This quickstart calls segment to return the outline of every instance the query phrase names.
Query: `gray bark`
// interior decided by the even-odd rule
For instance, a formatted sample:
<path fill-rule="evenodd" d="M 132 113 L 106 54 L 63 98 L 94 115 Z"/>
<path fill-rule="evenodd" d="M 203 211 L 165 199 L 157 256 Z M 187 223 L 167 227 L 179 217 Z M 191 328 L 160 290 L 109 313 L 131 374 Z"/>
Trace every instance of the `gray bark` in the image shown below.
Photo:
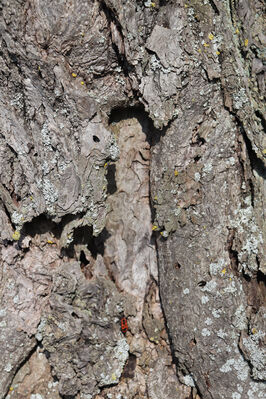
<path fill-rule="evenodd" d="M 0 338 L 2 356 L 0 363 L 0 399 L 118 398 L 181 399 L 248 399 L 265 397 L 265 266 L 263 262 L 265 150 L 265 124 L 263 102 L 265 90 L 265 37 L 263 33 L 264 3 L 260 0 L 196 0 L 142 1 L 96 0 L 86 1 L 2 0 L 0 7 L 0 119 L 0 219 L 1 223 Z M 122 317 L 127 317 L 128 331 L 122 334 L 120 322 Z"/>

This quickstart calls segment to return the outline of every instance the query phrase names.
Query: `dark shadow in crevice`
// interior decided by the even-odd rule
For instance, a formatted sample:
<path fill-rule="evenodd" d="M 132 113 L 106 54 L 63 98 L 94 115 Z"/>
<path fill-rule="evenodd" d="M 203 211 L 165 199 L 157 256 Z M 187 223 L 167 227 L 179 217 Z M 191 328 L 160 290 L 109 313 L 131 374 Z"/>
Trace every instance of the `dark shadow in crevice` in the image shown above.
<path fill-rule="evenodd" d="M 115 163 L 110 163 L 107 168 L 106 181 L 107 179 L 107 193 L 111 195 L 112 194 L 113 194 L 117 191 L 116 178 L 115 180 L 116 167 Z"/>
<path fill-rule="evenodd" d="M 90 262 L 86 257 L 85 253 L 81 250 L 79 257 L 79 259 L 77 259 L 77 255 L 75 249 L 75 245 L 83 245 L 90 251 L 91 255 L 94 261 L 99 253 L 102 257 L 104 253 L 105 241 L 111 236 L 108 232 L 105 227 L 102 231 L 97 237 L 93 236 L 93 230 L 92 226 L 81 226 L 74 229 L 73 239 L 70 245 L 67 247 L 62 248 L 61 253 L 62 256 L 67 256 L 68 258 L 72 258 L 79 260 L 84 267 Z"/>
<path fill-rule="evenodd" d="M 44 214 L 42 214 L 25 223 L 22 229 L 22 234 L 26 236 L 34 237 L 37 235 L 39 235 L 47 233 L 52 233 L 55 237 L 59 238 L 61 234 L 61 229 L 58 224 L 57 224 L 50 219 Z"/>
<path fill-rule="evenodd" d="M 152 120 L 149 116 L 147 112 L 145 111 L 144 106 L 140 104 L 140 105 L 132 107 L 121 108 L 121 107 L 113 109 L 110 115 L 109 120 L 109 124 L 116 123 L 120 122 L 120 121 L 132 118 L 136 118 L 141 125 L 142 129 L 146 136 L 146 139 L 150 146 L 154 146 L 160 141 L 161 137 L 165 135 L 167 130 L 169 126 L 167 126 L 160 130 L 160 129 L 155 128 Z"/>
<path fill-rule="evenodd" d="M 235 236 L 235 229 L 232 229 L 228 228 L 227 247 L 229 257 L 230 261 L 231 268 L 233 273 L 238 277 L 240 276 L 239 268 L 239 264 L 238 253 L 237 251 L 233 249 Z"/>
<path fill-rule="evenodd" d="M 84 213 L 74 215 L 70 214 L 64 216 L 59 223 L 55 222 L 44 213 L 32 219 L 30 222 L 26 222 L 22 228 L 21 235 L 35 237 L 35 236 L 47 233 L 51 233 L 58 239 L 59 239 L 65 226 L 72 221 L 83 217 Z"/>
<path fill-rule="evenodd" d="M 210 4 L 213 9 L 215 14 L 218 15 L 220 15 L 220 12 L 216 4 L 213 0 L 209 0 Z"/>
<path fill-rule="evenodd" d="M 260 120 L 262 126 L 264 130 L 264 133 L 266 133 L 266 121 L 264 116 L 258 109 L 257 111 L 256 109 L 255 114 Z"/>
<path fill-rule="evenodd" d="M 136 364 L 137 363 L 136 361 L 137 359 L 135 355 L 130 353 L 129 352 L 129 356 L 124 368 L 122 375 L 123 378 L 130 378 L 130 379 L 134 378 L 135 374 Z"/>
<path fill-rule="evenodd" d="M 79 260 L 81 264 L 81 268 L 83 265 L 84 267 L 88 265 L 90 263 L 87 259 L 85 254 L 83 250 L 82 250 L 80 254 Z"/>
<path fill-rule="evenodd" d="M 259 270 L 258 271 L 256 276 L 256 280 L 258 287 L 258 295 L 260 299 L 260 306 L 262 306 L 265 304 L 266 294 L 266 275 Z"/>
<path fill-rule="evenodd" d="M 245 130 L 243 124 L 238 117 L 235 116 L 236 121 L 238 125 L 243 138 L 246 145 L 247 150 L 251 165 L 252 169 L 256 171 L 258 175 L 264 179 L 266 178 L 266 168 L 263 161 L 259 158 L 257 156 L 252 146 L 251 140 L 249 139 Z"/>

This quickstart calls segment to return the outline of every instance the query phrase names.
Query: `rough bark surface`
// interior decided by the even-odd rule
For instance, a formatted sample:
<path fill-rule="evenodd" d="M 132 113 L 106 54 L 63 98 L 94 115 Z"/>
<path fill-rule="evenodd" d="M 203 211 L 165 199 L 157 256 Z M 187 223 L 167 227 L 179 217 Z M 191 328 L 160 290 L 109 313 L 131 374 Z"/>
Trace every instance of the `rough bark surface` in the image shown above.
<path fill-rule="evenodd" d="M 265 155 L 266 151 L 263 100 L 265 93 L 265 38 L 263 31 L 264 2 L 260 0 L 158 0 L 152 1 L 94 0 L 2 0 L 0 6 L 0 240 L 1 253 L 0 306 L 0 399 L 70 399 L 142 398 L 157 399 L 249 399 L 265 397 L 265 264 L 263 260 Z M 120 323 L 122 317 L 127 317 L 128 331 L 122 334 Z"/>

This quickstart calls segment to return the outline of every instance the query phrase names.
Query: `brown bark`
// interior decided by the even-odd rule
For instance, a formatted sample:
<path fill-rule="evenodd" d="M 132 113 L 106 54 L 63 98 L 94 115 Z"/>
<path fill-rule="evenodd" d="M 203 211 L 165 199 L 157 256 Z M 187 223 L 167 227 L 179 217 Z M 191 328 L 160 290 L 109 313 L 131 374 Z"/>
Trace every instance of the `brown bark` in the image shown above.
<path fill-rule="evenodd" d="M 265 124 L 263 102 L 265 87 L 265 65 L 263 23 L 264 3 L 260 0 L 203 0 L 141 1 L 101 0 L 87 1 L 2 0 L 0 7 L 1 46 L 0 51 L 0 161 L 1 279 L 0 340 L 2 351 L 0 366 L 0 398 L 16 399 L 67 398 L 85 399 L 115 397 L 161 399 L 185 398 L 220 399 L 264 398 L 265 363 L 264 340 L 265 268 L 263 261 L 263 184 L 265 176 Z M 124 336 L 121 330 L 120 318 L 127 317 L 128 329 Z"/>

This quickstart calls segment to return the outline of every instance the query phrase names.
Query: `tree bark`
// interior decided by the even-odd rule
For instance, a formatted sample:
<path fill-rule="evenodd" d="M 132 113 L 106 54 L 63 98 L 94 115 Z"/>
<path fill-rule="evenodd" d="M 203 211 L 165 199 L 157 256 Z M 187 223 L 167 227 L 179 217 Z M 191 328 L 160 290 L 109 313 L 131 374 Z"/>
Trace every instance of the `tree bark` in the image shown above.
<path fill-rule="evenodd" d="M 265 150 L 264 94 L 265 90 L 265 62 L 263 26 L 264 3 L 260 0 L 146 0 L 72 0 L 2 0 L 0 7 L 1 46 L 0 51 L 0 163 L 1 277 L 0 340 L 2 351 L 0 366 L 0 399 L 116 398 L 183 399 L 248 399 L 265 397 L 265 353 L 264 346 L 265 266 L 263 262 Z M 127 318 L 127 330 L 121 331 L 120 319 Z"/>

